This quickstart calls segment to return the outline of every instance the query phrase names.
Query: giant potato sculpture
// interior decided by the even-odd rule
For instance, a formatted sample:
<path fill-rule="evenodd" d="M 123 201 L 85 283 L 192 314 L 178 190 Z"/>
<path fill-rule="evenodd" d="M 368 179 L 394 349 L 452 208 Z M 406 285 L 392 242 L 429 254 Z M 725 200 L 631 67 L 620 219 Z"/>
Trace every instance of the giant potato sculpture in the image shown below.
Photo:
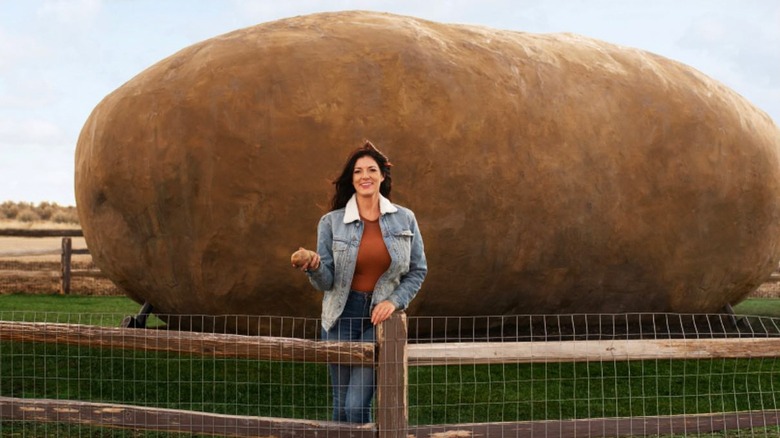
<path fill-rule="evenodd" d="M 438 23 L 380 13 L 348 12 L 295 17 L 235 31 L 188 47 L 141 73 L 101 101 L 84 125 L 76 152 L 76 197 L 84 233 L 96 264 L 134 300 L 150 303 L 162 314 L 319 316 L 321 296 L 290 263 L 290 253 L 300 246 L 314 248 L 316 225 L 332 191 L 331 183 L 350 150 L 369 137 L 394 161 L 394 200 L 416 211 L 429 259 L 429 275 L 410 312 L 420 315 L 477 315 L 590 312 L 712 312 L 740 300 L 762 283 L 780 259 L 780 133 L 769 117 L 730 90 L 693 69 L 650 53 L 569 34 L 540 35 Z M 256 332 L 253 319 L 217 318 L 184 323 L 194 330 L 216 323 L 225 329 Z"/>

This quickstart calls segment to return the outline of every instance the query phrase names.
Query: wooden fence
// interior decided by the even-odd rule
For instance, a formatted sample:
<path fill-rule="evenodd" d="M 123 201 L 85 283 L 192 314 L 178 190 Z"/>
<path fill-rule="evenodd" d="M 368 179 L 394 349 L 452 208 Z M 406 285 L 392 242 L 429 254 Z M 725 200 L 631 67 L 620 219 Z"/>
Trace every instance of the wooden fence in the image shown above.
<path fill-rule="evenodd" d="M 321 421 L 226 415 L 191 411 L 77 401 L 0 397 L 0 419 L 45 422 L 62 422 L 86 425 L 224 436 L 327 437 L 377 438 L 512 436 L 574 437 L 579 436 L 619 436 L 700 433 L 730 429 L 758 428 L 780 424 L 779 410 L 621 418 L 603 418 L 414 426 L 408 425 L 407 388 L 407 367 L 440 364 L 482 364 L 649 360 L 656 359 L 749 358 L 777 357 L 780 353 L 780 338 L 611 340 L 554 341 L 534 342 L 407 344 L 407 317 L 400 311 L 378 327 L 377 344 L 314 341 L 302 339 L 181 332 L 44 323 L 0 322 L 0 341 L 43 342 L 84 346 L 184 353 L 214 357 L 247 358 L 258 360 L 366 364 L 375 365 L 377 372 L 376 423 L 362 425 Z"/>
<path fill-rule="evenodd" d="M 30 271 L 24 270 L 0 271 L 0 275 L 9 275 L 25 277 L 60 278 L 60 294 L 70 294 L 72 278 L 77 277 L 106 278 L 100 270 L 82 269 L 72 269 L 72 255 L 89 254 L 89 249 L 72 249 L 72 237 L 83 237 L 83 232 L 79 229 L 42 229 L 38 230 L 26 229 L 0 229 L 0 237 L 34 237 L 38 238 L 49 237 L 62 237 L 61 248 L 46 250 L 23 250 L 0 253 L 0 256 L 22 257 L 27 256 L 52 255 L 59 254 L 61 258 L 61 269 L 57 271 Z"/>
<path fill-rule="evenodd" d="M 16 257 L 61 254 L 61 271 L 26 271 L 16 270 L 4 273 L 16 276 L 49 278 L 60 277 L 60 294 L 69 294 L 71 287 L 71 278 L 78 277 L 106 278 L 105 274 L 98 270 L 79 270 L 71 268 L 72 255 L 89 254 L 89 249 L 72 249 L 72 237 L 83 237 L 82 229 L 42 229 L 38 230 L 24 229 L 0 229 L 0 237 L 62 237 L 61 249 L 41 250 L 31 250 L 15 251 L 0 253 L 0 256 L 11 256 Z M 775 282 L 780 282 L 780 268 L 766 279 L 766 283 Z M 4 271 L 0 271 L 1 276 Z"/>

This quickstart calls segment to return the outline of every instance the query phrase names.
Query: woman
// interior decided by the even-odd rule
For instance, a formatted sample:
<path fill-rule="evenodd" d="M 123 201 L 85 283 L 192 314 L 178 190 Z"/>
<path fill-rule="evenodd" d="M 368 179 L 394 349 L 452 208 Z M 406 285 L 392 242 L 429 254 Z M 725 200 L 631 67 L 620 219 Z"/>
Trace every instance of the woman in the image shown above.
<path fill-rule="evenodd" d="M 422 238 L 412 210 L 390 203 L 391 182 L 390 161 L 367 140 L 364 145 L 351 154 L 338 178 L 334 181 L 335 191 L 329 212 L 322 217 L 318 226 L 318 243 L 316 253 L 310 251 L 310 259 L 297 267 L 305 271 L 312 285 L 324 293 L 322 312 L 322 339 L 332 341 L 351 341 L 374 342 L 376 325 L 386 320 L 397 310 L 406 308 L 420 288 L 427 272 L 427 267 Z M 371 403 L 374 392 L 374 369 L 370 367 L 351 366 L 347 364 L 330 364 L 330 371 L 333 388 L 333 421 L 371 423 Z"/>

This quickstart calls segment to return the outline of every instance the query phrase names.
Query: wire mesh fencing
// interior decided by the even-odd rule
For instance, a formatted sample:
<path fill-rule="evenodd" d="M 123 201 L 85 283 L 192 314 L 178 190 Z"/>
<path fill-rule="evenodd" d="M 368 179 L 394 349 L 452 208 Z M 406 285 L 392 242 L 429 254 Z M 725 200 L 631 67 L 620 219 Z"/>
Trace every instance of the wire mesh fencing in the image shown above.
<path fill-rule="evenodd" d="M 727 315 L 623 314 L 619 315 L 550 315 L 468 318 L 413 318 L 410 322 L 410 364 L 409 375 L 409 402 L 410 424 L 423 425 L 493 423 L 525 423 L 526 428 L 499 429 L 504 435 L 532 431 L 540 436 L 707 436 L 714 431 L 731 430 L 731 436 L 778 436 L 778 397 L 780 389 L 780 362 L 776 359 L 780 327 L 777 319 Z"/>
<path fill-rule="evenodd" d="M 184 421 L 212 424 L 190 425 L 186 432 L 238 436 L 258 435 L 253 418 L 269 419 L 262 426 L 305 436 L 375 435 L 382 430 L 371 425 L 340 428 L 333 420 L 333 388 L 328 364 L 383 367 L 395 369 L 376 380 L 378 391 L 372 410 L 376 419 L 382 409 L 398 411 L 407 418 L 395 431 L 421 436 L 456 430 L 487 436 L 716 436 L 713 431 L 730 430 L 729 436 L 779 436 L 777 402 L 780 396 L 779 321 L 773 318 L 724 315 L 636 314 L 628 315 L 551 315 L 444 318 L 409 317 L 401 349 L 390 354 L 391 348 L 339 345 L 319 340 L 318 319 L 232 316 L 222 318 L 250 318 L 261 329 L 251 336 L 214 331 L 207 333 L 180 332 L 166 327 L 164 315 L 145 329 L 119 328 L 123 314 L 0 312 L 0 436 L 82 435 L 121 436 L 134 430 L 158 430 L 161 436 L 175 435 Z M 99 410 L 101 418 L 130 430 L 103 429 L 93 426 Z M 394 399 L 390 391 L 400 388 L 401 399 Z M 201 322 L 199 326 L 216 328 L 215 324 Z M 389 356 L 379 364 L 381 352 Z"/>

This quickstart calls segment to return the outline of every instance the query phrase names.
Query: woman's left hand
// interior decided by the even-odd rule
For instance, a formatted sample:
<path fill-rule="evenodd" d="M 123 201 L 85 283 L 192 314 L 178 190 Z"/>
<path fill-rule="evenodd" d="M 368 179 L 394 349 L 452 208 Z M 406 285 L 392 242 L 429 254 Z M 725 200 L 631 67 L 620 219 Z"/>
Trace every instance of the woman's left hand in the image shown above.
<path fill-rule="evenodd" d="M 371 321 L 375 326 L 386 320 L 395 312 L 396 308 L 392 302 L 385 300 L 376 305 L 373 310 L 371 316 Z"/>

